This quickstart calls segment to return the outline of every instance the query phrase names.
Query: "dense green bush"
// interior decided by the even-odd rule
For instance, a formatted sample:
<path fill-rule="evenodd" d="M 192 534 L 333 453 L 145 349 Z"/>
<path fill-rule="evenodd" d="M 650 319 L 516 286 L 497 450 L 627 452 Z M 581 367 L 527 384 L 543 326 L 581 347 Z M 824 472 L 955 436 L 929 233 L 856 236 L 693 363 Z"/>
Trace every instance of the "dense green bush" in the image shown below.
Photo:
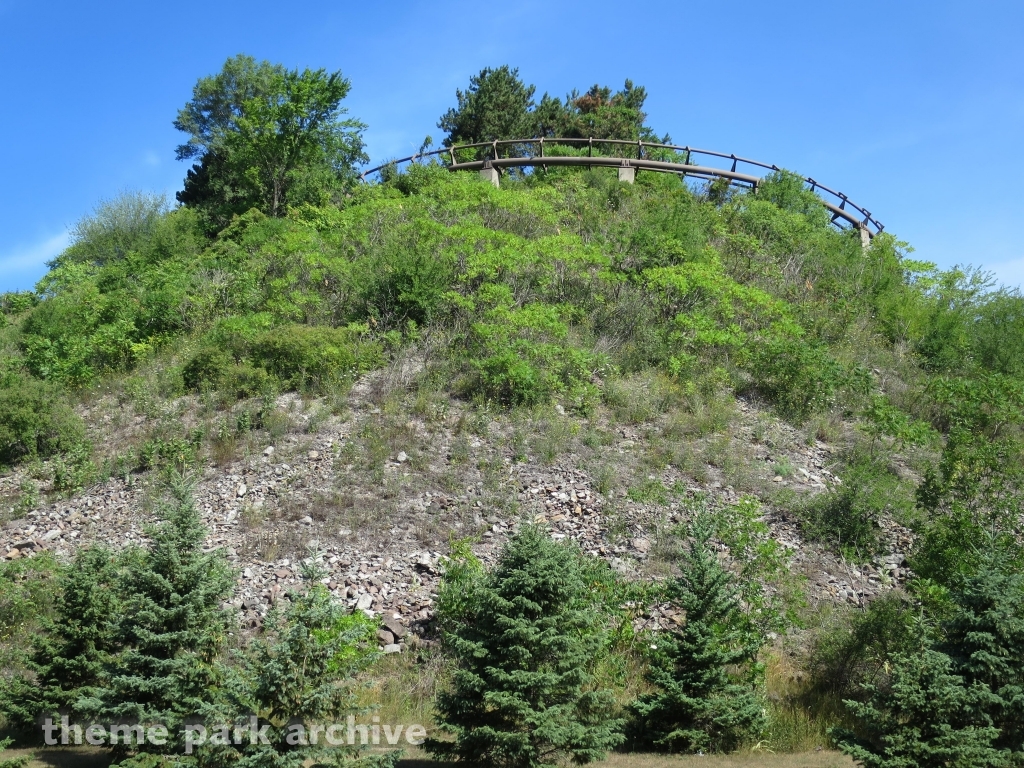
<path fill-rule="evenodd" d="M 57 387 L 17 373 L 0 374 L 0 464 L 10 464 L 26 458 L 44 458 L 84 445 L 85 429 L 80 417 L 63 401 L 65 397 Z"/>
<path fill-rule="evenodd" d="M 467 393 L 506 405 L 534 405 L 559 397 L 577 411 L 588 412 L 595 404 L 598 392 L 591 380 L 605 364 L 601 357 L 571 344 L 569 325 L 558 307 L 539 303 L 513 307 L 511 293 L 503 286 L 488 286 L 492 290 L 480 292 L 493 300 L 495 306 L 484 312 L 481 321 L 474 324 L 467 352 L 472 373 L 466 385 Z"/>
<path fill-rule="evenodd" d="M 857 452 L 848 458 L 840 483 L 831 485 L 828 491 L 814 498 L 800 510 L 804 530 L 810 538 L 824 541 L 862 560 L 875 553 L 880 543 L 880 522 L 885 519 L 894 519 L 905 524 L 912 521 L 915 503 L 912 490 L 881 458 Z"/>
<path fill-rule="evenodd" d="M 893 657 L 891 679 L 885 687 L 866 686 L 871 698 L 866 702 L 849 701 L 847 705 L 858 721 L 859 733 L 843 729 L 836 730 L 836 736 L 840 749 L 869 768 L 903 768 L 907 766 L 947 766 L 958 768 L 1001 768 L 1008 765 L 1008 756 L 993 745 L 999 733 L 984 710 L 993 704 L 994 695 L 982 684 L 967 684 L 956 674 L 950 657 L 931 649 L 913 655 L 897 654 Z"/>
<path fill-rule="evenodd" d="M 358 330 L 298 325 L 288 325 L 266 330 L 258 330 L 248 323 L 222 323 L 210 335 L 211 346 L 201 347 L 182 368 L 182 376 L 186 387 L 193 391 L 216 390 L 234 399 L 269 393 L 279 386 L 290 389 L 309 387 L 323 389 L 380 365 L 384 358 L 379 344 L 361 341 Z"/>
<path fill-rule="evenodd" d="M 752 360 L 751 371 L 756 389 L 777 407 L 785 417 L 800 421 L 816 411 L 828 408 L 835 403 L 838 392 L 849 381 L 846 371 L 824 348 L 799 339 L 778 338 L 765 341 L 756 346 Z"/>

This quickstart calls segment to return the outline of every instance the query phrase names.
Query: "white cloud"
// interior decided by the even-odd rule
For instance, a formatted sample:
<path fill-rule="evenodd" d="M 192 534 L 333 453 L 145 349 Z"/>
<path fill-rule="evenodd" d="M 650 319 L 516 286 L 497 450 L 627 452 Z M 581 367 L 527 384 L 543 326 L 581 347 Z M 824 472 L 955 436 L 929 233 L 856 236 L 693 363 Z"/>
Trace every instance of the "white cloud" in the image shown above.
<path fill-rule="evenodd" d="M 7 254 L 0 256 L 0 275 L 6 277 L 15 273 L 20 273 L 42 269 L 47 261 L 51 260 L 67 248 L 70 242 L 70 234 L 66 231 L 40 242 L 25 247 L 17 248 Z M 0 276 L 0 283 L 4 282 L 4 278 Z"/>

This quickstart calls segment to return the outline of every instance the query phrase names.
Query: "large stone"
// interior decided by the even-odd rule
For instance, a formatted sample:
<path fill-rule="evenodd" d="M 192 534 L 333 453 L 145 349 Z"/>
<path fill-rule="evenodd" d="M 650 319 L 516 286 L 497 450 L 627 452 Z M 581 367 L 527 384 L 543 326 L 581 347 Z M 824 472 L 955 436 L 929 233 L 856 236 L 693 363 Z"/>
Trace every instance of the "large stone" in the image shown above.
<path fill-rule="evenodd" d="M 377 631 L 376 635 L 381 644 L 385 646 L 390 645 L 395 643 L 395 637 L 388 629 L 381 629 Z"/>
<path fill-rule="evenodd" d="M 385 654 L 401 653 L 401 645 L 397 644 L 389 644 L 384 646 L 383 651 L 384 655 Z"/>
<path fill-rule="evenodd" d="M 371 595 L 367 593 L 362 593 L 357 599 L 355 607 L 358 610 L 366 610 L 371 608 L 373 601 L 373 599 Z"/>
<path fill-rule="evenodd" d="M 384 627 L 394 635 L 394 637 L 400 639 L 406 634 L 407 630 L 403 625 L 393 618 L 385 618 L 382 623 Z"/>

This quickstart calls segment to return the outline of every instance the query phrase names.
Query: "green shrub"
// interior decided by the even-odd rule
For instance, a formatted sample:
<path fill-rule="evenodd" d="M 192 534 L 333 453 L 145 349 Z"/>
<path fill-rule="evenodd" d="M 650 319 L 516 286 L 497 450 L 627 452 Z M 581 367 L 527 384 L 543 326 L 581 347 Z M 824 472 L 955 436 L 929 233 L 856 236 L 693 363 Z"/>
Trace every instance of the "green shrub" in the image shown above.
<path fill-rule="evenodd" d="M 884 518 L 891 518 L 906 524 L 914 510 L 913 492 L 881 459 L 865 455 L 854 455 L 842 472 L 841 483 L 832 485 L 828 491 L 812 499 L 801 511 L 804 532 L 811 538 L 826 542 L 847 553 L 864 558 L 876 552 L 880 542 L 880 521 Z"/>
<path fill-rule="evenodd" d="M 18 315 L 27 310 L 35 306 L 39 301 L 38 295 L 30 291 L 23 291 L 21 292 L 7 292 L 0 294 L 0 314 L 7 315 Z"/>
<path fill-rule="evenodd" d="M 262 368 L 255 367 L 247 362 L 236 363 L 228 353 L 222 349 L 206 348 L 196 353 L 182 370 L 182 377 L 187 389 L 198 392 L 216 391 L 233 400 L 257 396 L 272 392 L 276 387 L 276 379 Z"/>
<path fill-rule="evenodd" d="M 380 348 L 377 344 L 360 342 L 355 331 L 347 329 L 298 325 L 288 325 L 262 333 L 251 344 L 251 358 L 293 388 L 309 385 L 323 387 L 381 365 L 383 360 Z"/>
<path fill-rule="evenodd" d="M 474 324 L 465 352 L 471 373 L 465 393 L 508 406 L 521 405 L 532 406 L 562 397 L 572 409 L 586 413 L 596 404 L 598 391 L 590 379 L 606 365 L 602 357 L 573 346 L 569 340 L 569 327 L 558 307 L 538 303 L 513 307 L 511 294 L 505 286 L 490 286 L 482 294 L 495 301 L 495 306 L 483 313 L 483 321 Z"/>
<path fill-rule="evenodd" d="M 294 324 L 266 330 L 260 328 L 262 322 L 241 322 L 221 323 L 208 337 L 210 344 L 200 349 L 183 367 L 182 376 L 186 387 L 193 391 L 218 391 L 235 399 L 265 394 L 277 388 L 277 384 L 293 389 L 306 387 L 325 388 L 383 364 L 383 355 L 379 343 L 360 341 L 358 330 L 309 326 Z"/>
<path fill-rule="evenodd" d="M 837 729 L 835 735 L 840 749 L 868 768 L 904 768 L 908 766 L 947 766 L 958 768 L 1001 768 L 1008 765 L 1008 755 L 995 748 L 993 744 L 999 733 L 985 712 L 995 698 L 986 685 L 976 683 L 968 685 L 955 671 L 951 659 L 938 651 L 928 649 L 913 655 L 896 654 L 892 660 L 891 678 L 885 686 L 865 686 L 871 697 L 867 702 L 846 701 L 857 723 L 856 731 Z"/>
<path fill-rule="evenodd" d="M 83 422 L 62 399 L 63 395 L 57 387 L 30 377 L 10 373 L 0 376 L 0 464 L 12 464 L 25 458 L 45 458 L 63 451 L 69 451 L 84 444 L 85 431 Z"/>
<path fill-rule="evenodd" d="M 785 417 L 801 421 L 814 412 L 827 408 L 835 403 L 836 395 L 847 379 L 844 369 L 825 349 L 798 339 L 775 338 L 756 345 L 750 367 L 756 389 L 777 407 Z"/>

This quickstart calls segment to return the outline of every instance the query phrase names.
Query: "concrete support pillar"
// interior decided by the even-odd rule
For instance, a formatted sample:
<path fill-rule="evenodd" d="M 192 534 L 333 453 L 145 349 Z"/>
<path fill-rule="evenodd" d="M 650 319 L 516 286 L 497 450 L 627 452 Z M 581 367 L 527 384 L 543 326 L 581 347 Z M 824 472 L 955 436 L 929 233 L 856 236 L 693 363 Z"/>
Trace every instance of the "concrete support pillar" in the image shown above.
<path fill-rule="evenodd" d="M 859 228 L 862 247 L 866 249 L 870 247 L 871 239 L 869 229 L 865 226 L 860 226 Z"/>
<path fill-rule="evenodd" d="M 635 168 L 624 163 L 618 169 L 618 180 L 621 182 L 625 182 L 631 184 L 635 183 L 636 169 Z"/>
<path fill-rule="evenodd" d="M 500 177 L 499 170 L 495 168 L 489 162 L 479 171 L 480 178 L 488 181 L 496 187 L 500 187 Z"/>

